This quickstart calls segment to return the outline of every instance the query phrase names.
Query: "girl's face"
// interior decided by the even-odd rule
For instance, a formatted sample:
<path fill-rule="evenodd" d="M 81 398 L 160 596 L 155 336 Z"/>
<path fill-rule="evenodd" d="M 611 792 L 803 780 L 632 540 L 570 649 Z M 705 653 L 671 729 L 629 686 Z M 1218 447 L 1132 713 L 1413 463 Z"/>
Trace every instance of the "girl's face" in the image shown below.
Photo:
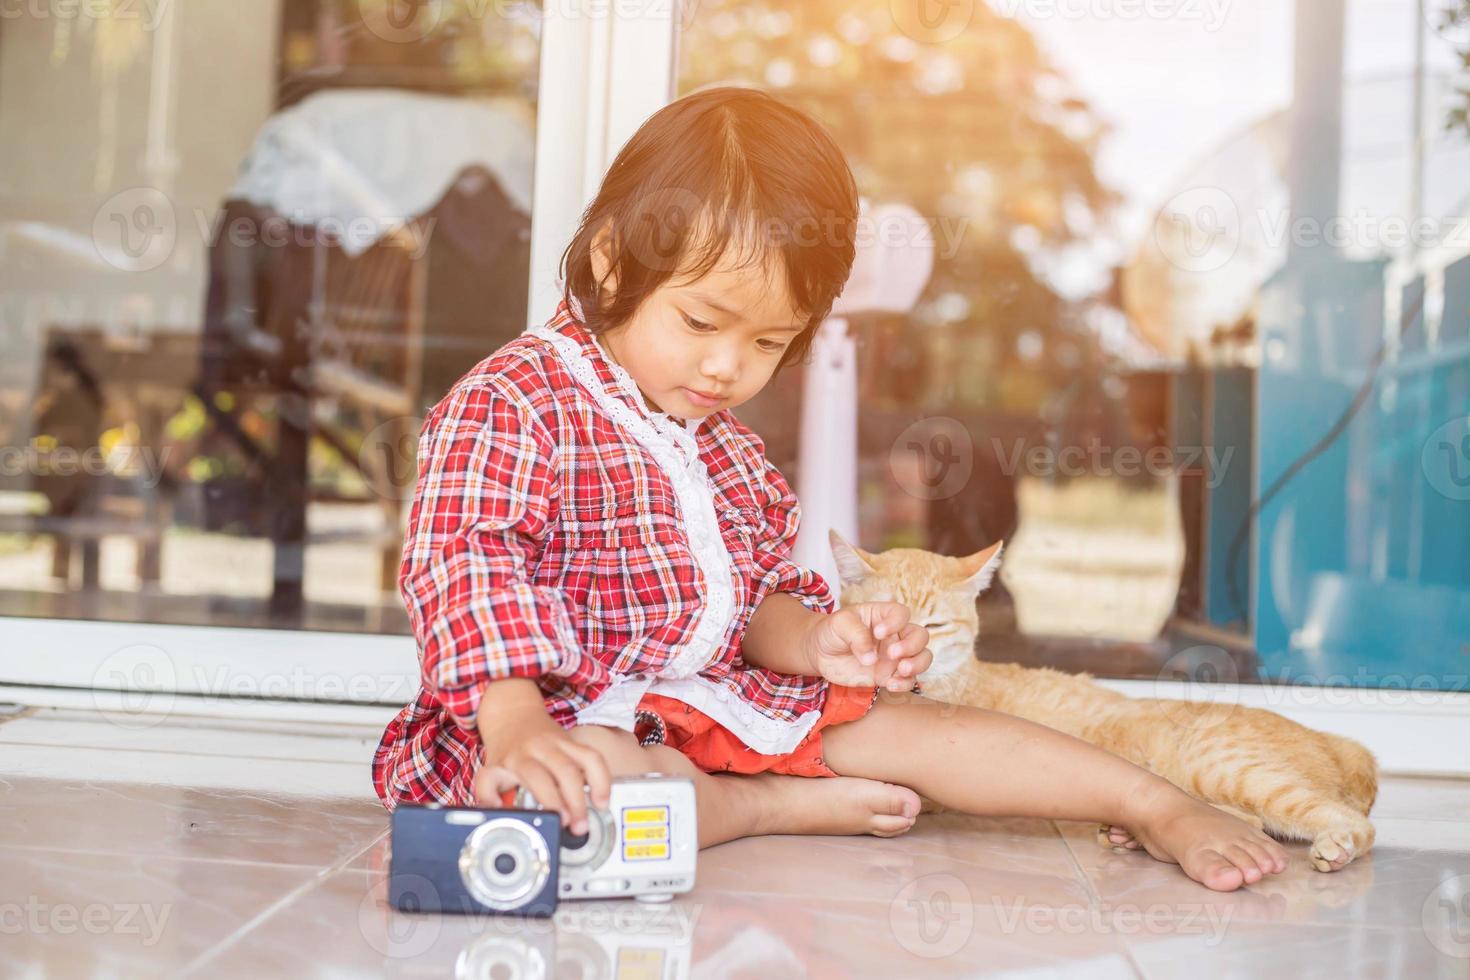
<path fill-rule="evenodd" d="M 783 276 L 768 274 L 760 265 L 746 262 L 741 269 L 723 259 L 706 277 L 686 283 L 677 274 L 646 299 L 631 320 L 599 336 L 601 341 L 637 384 L 652 410 L 682 419 L 697 419 L 740 405 L 754 396 L 772 377 L 786 349 L 805 325 L 789 302 Z M 600 280 L 606 273 L 606 262 L 594 251 L 594 271 Z"/>

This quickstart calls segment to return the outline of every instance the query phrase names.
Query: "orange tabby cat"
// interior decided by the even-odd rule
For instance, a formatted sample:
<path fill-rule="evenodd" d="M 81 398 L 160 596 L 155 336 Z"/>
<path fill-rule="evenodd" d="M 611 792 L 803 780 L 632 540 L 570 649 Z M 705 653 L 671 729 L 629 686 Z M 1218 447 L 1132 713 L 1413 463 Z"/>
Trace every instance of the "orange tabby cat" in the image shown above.
<path fill-rule="evenodd" d="M 1001 542 L 964 558 L 952 558 L 917 549 L 897 548 L 876 555 L 854 547 L 832 530 L 830 540 L 842 583 L 841 604 L 882 599 L 901 602 L 911 608 L 911 620 L 928 628 L 934 663 L 919 678 L 924 696 L 1017 715 L 1083 739 L 1153 771 L 1188 792 L 1281 838 L 1311 841 L 1310 862 L 1320 871 L 1336 871 L 1370 849 L 1375 831 L 1367 817 L 1377 793 L 1377 765 L 1370 751 L 1349 738 L 1314 731 L 1269 711 L 1233 705 L 1131 697 L 1096 685 L 1091 675 L 977 660 L 974 654 L 979 625 L 975 598 L 990 585 L 1000 560 Z M 1097 841 L 1105 847 L 1141 847 L 1125 829 L 1100 826 Z"/>

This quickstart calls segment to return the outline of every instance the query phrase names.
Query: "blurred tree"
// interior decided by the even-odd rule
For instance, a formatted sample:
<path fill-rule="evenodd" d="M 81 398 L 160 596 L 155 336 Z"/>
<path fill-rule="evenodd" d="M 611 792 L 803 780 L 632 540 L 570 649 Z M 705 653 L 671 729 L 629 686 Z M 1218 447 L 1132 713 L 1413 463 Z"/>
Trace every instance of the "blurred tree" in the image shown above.
<path fill-rule="evenodd" d="M 1461 63 L 1462 80 L 1457 93 L 1459 104 L 1452 106 L 1446 121 L 1446 130 L 1460 129 L 1470 136 L 1470 43 L 1466 43 L 1457 53 Z M 1439 27 L 1447 37 L 1455 33 L 1470 37 L 1470 0 L 1460 0 L 1458 6 L 1453 6 L 1442 13 Z"/>
<path fill-rule="evenodd" d="M 1098 181 L 1092 157 L 1107 127 L 1048 60 L 1024 26 L 977 3 L 970 23 L 953 40 L 931 44 L 909 37 L 896 25 L 887 0 L 782 4 L 757 0 L 703 0 L 681 38 L 680 87 L 683 93 L 714 84 L 756 84 L 805 109 L 829 128 L 846 154 L 862 193 L 875 202 L 906 201 L 929 219 L 937 246 L 934 274 L 912 320 L 927 348 L 931 377 L 910 408 L 934 411 L 966 406 L 1034 414 L 1079 364 L 1107 363 L 1085 318 L 1106 296 L 1065 297 L 1042 273 L 1063 250 L 1089 241 L 1105 229 L 1117 196 Z"/>

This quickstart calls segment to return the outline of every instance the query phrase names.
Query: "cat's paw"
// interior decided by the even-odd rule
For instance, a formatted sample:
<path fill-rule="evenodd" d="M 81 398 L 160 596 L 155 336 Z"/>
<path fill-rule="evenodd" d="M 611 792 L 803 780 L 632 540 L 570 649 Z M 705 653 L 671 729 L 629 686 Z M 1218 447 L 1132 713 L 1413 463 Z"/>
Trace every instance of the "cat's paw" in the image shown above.
<path fill-rule="evenodd" d="M 1354 844 L 1350 833 L 1345 831 L 1325 831 L 1317 836 L 1313 842 L 1309 856 L 1313 866 L 1317 871 L 1328 872 L 1337 871 L 1352 861 L 1355 855 Z"/>
<path fill-rule="evenodd" d="M 1142 849 L 1143 845 L 1124 827 L 1106 824 L 1102 824 L 1097 827 L 1096 840 L 1099 846 L 1108 849 L 1120 849 L 1135 850 Z"/>

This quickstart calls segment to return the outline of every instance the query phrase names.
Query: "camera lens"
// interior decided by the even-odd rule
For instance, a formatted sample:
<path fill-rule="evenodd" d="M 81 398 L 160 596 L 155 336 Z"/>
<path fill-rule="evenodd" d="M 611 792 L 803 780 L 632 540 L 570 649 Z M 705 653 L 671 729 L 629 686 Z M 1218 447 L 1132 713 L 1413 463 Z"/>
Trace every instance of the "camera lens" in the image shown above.
<path fill-rule="evenodd" d="M 610 855 L 617 834 L 608 811 L 593 809 L 588 810 L 587 833 L 573 835 L 563 828 L 559 843 L 562 868 L 579 868 L 588 869 L 600 867 Z"/>
<path fill-rule="evenodd" d="M 501 816 L 480 825 L 467 838 L 461 850 L 458 864 L 461 879 L 472 896 L 482 904 L 496 910 L 512 910 L 534 898 L 545 886 L 551 875 L 550 854 L 547 841 L 522 820 Z"/>

